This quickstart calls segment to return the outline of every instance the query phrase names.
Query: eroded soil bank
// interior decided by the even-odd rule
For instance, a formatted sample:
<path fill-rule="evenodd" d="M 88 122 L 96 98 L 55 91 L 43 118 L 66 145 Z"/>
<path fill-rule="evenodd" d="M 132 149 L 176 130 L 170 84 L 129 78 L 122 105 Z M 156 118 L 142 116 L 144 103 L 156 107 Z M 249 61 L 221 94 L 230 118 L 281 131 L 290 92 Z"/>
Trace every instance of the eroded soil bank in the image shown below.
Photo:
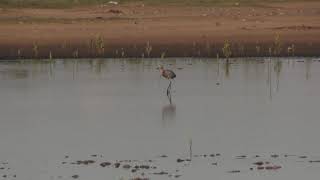
<path fill-rule="evenodd" d="M 272 55 L 287 56 L 320 56 L 320 2 L 297 2 L 295 3 L 286 3 L 268 4 L 256 6 L 200 7 L 159 5 L 160 6 L 143 5 L 138 3 L 122 5 L 104 5 L 66 9 L 0 9 L 0 59 L 35 58 L 66 58 L 77 57 L 81 58 L 90 57 L 208 57 L 223 56 L 222 48 L 227 40 L 230 44 L 232 56 L 268 56 Z"/>

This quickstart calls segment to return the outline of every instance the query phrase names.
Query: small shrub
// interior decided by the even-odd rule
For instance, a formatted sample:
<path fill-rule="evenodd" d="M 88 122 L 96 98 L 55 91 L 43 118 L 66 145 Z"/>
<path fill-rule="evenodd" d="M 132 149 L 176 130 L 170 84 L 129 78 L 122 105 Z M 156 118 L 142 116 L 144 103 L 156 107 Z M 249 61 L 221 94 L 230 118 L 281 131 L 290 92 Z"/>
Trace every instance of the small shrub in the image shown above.
<path fill-rule="evenodd" d="M 224 53 L 225 58 L 229 59 L 231 57 L 232 53 L 231 48 L 231 43 L 230 45 L 229 41 L 225 41 L 224 44 L 223 48 L 222 49 L 223 55 Z"/>

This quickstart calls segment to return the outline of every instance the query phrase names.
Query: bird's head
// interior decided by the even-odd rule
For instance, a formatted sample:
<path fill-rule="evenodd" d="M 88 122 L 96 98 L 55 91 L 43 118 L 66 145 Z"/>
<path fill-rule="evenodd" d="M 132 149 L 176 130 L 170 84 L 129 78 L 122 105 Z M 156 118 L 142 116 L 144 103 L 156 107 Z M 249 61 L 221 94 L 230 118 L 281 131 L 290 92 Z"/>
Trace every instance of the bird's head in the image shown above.
<path fill-rule="evenodd" d="M 161 68 L 163 70 L 164 69 L 163 65 L 158 65 L 158 67 L 161 71 Z"/>
<path fill-rule="evenodd" d="M 158 65 L 160 73 L 161 75 L 163 73 L 164 69 L 165 68 L 161 65 Z"/>
<path fill-rule="evenodd" d="M 158 65 L 159 70 L 161 71 L 165 70 L 164 69 L 163 65 Z"/>

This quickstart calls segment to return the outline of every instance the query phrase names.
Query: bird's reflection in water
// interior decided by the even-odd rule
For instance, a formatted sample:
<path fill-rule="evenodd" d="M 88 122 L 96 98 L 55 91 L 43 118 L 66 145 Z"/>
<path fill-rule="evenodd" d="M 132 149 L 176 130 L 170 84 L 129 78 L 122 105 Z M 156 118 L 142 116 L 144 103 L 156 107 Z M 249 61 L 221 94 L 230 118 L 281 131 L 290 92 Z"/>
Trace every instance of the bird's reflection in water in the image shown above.
<path fill-rule="evenodd" d="M 167 127 L 173 124 L 176 116 L 176 108 L 175 104 L 172 103 L 171 92 L 167 95 L 169 102 L 169 104 L 168 104 L 164 106 L 163 105 L 162 112 L 162 117 L 163 127 Z"/>

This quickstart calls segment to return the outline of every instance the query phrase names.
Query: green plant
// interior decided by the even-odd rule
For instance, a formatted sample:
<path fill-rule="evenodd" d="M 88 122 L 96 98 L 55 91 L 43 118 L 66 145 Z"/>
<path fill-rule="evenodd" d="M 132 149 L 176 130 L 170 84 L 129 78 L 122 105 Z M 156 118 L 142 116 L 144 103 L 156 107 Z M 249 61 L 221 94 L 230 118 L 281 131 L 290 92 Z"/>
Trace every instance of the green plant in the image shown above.
<path fill-rule="evenodd" d="M 79 49 L 77 49 L 73 51 L 73 56 L 74 58 L 78 58 L 79 51 L 77 50 Z"/>
<path fill-rule="evenodd" d="M 211 52 L 210 44 L 207 40 L 206 45 L 206 47 L 207 55 L 210 56 Z"/>
<path fill-rule="evenodd" d="M 89 52 L 96 53 L 98 55 L 103 55 L 105 51 L 105 43 L 104 39 L 102 35 L 99 34 L 97 35 L 93 38 L 91 38 L 88 42 Z"/>
<path fill-rule="evenodd" d="M 224 53 L 225 58 L 227 58 L 227 60 L 231 57 L 232 53 L 231 48 L 231 43 L 230 45 L 229 41 L 225 41 L 224 44 L 223 48 L 222 49 L 223 55 Z"/>
<path fill-rule="evenodd" d="M 52 60 L 53 58 L 51 50 L 49 53 L 49 59 Z"/>
<path fill-rule="evenodd" d="M 240 44 L 239 42 L 238 50 L 243 56 L 244 52 L 244 48 L 245 49 L 243 44 Z"/>
<path fill-rule="evenodd" d="M 62 49 L 65 49 L 67 47 L 67 43 L 68 42 L 64 41 L 61 46 Z"/>
<path fill-rule="evenodd" d="M 258 45 L 256 45 L 256 51 L 257 55 L 260 55 L 261 49 L 262 48 Z"/>
<path fill-rule="evenodd" d="M 274 40 L 273 47 L 273 53 L 275 56 L 279 56 L 281 52 L 282 48 L 282 44 L 280 39 L 280 35 L 277 33 Z"/>
<path fill-rule="evenodd" d="M 18 59 L 22 58 L 21 57 L 21 49 L 18 49 L 17 51 Z"/>
<path fill-rule="evenodd" d="M 123 58 L 125 55 L 124 49 L 122 47 L 121 49 L 121 57 Z"/>
<path fill-rule="evenodd" d="M 35 41 L 33 44 L 33 49 L 34 57 L 37 58 L 38 58 L 39 50 L 38 45 Z"/>
<path fill-rule="evenodd" d="M 162 52 L 161 55 L 161 59 L 165 58 L 166 52 Z"/>
<path fill-rule="evenodd" d="M 272 49 L 273 48 L 269 47 L 268 52 L 269 52 L 269 56 L 272 56 Z"/>
<path fill-rule="evenodd" d="M 104 38 L 99 34 L 98 34 L 95 39 L 95 47 L 98 54 L 100 55 L 104 54 L 105 50 L 105 45 Z"/>
<path fill-rule="evenodd" d="M 287 51 L 288 55 L 290 55 L 294 56 L 295 52 L 295 45 L 293 44 L 289 46 L 288 45 Z"/>
<path fill-rule="evenodd" d="M 192 152 L 192 138 L 189 138 L 189 157 L 191 161 L 192 159 L 192 155 L 193 157 Z"/>
<path fill-rule="evenodd" d="M 150 54 L 152 50 L 152 46 L 151 46 L 149 41 L 148 41 L 145 48 L 145 51 L 148 57 L 150 57 Z"/>

